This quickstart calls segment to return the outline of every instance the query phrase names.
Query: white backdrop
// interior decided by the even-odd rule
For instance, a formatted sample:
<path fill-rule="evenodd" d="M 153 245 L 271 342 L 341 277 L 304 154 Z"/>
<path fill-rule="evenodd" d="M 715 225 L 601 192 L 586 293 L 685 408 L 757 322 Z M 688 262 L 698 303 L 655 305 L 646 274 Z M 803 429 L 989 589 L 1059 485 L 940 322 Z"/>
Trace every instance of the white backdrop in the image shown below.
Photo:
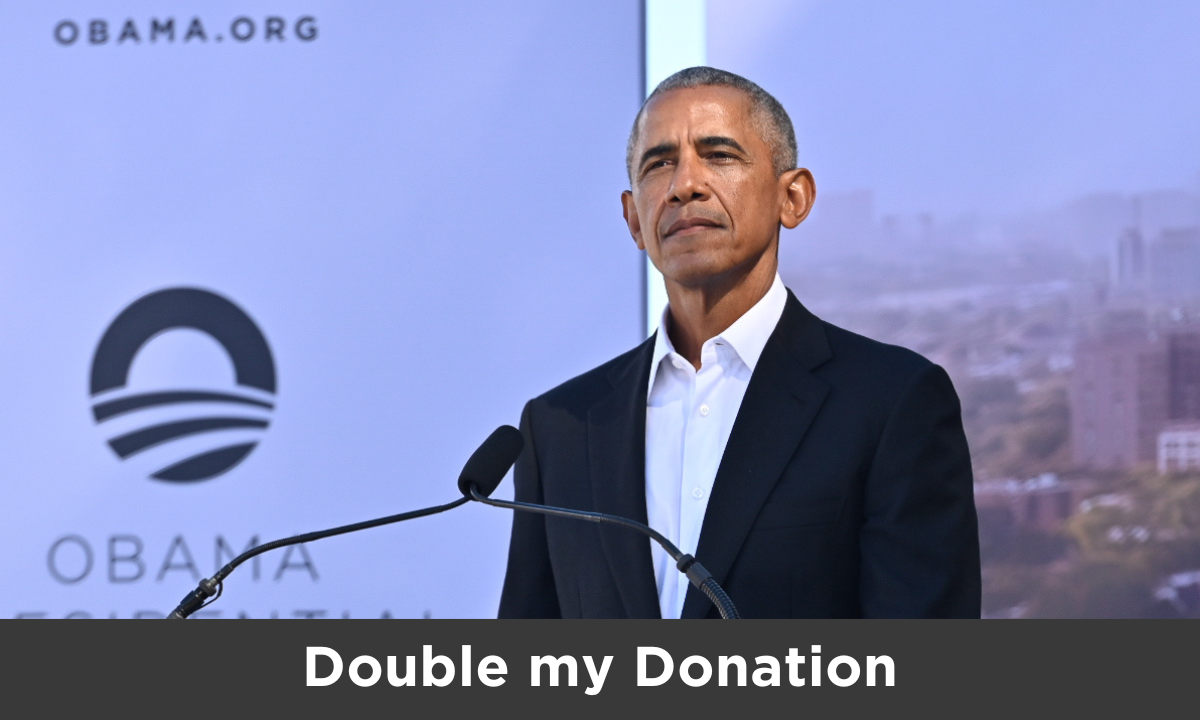
<path fill-rule="evenodd" d="M 165 614 L 196 582 L 249 543 L 450 501 L 461 463 L 496 424 L 517 422 L 524 400 L 632 346 L 641 339 L 640 259 L 619 215 L 625 133 L 641 98 L 639 3 L 468 3 L 124 2 L 6 4 L 0 8 L 0 494 L 0 615 L 124 617 Z M 499 509 L 468 506 L 450 514 L 312 544 L 302 553 L 274 552 L 234 573 L 214 611 L 218 616 L 484 617 L 495 614 L 511 518 Z M 111 322 L 140 297 L 173 287 L 202 289 L 227 300 L 249 316 L 267 342 L 278 383 L 275 394 L 237 383 L 231 356 L 213 337 L 195 329 L 175 328 L 154 336 L 134 357 L 126 386 L 91 397 L 93 355 Z M 107 440 L 149 427 L 206 417 L 248 418 L 270 426 L 193 433 L 119 459 Z M 236 393 L 274 406 L 190 402 L 148 407 L 97 423 L 93 401 L 163 391 Z M 243 462 L 211 479 L 172 483 L 149 477 L 165 466 L 215 448 L 258 441 Z"/>

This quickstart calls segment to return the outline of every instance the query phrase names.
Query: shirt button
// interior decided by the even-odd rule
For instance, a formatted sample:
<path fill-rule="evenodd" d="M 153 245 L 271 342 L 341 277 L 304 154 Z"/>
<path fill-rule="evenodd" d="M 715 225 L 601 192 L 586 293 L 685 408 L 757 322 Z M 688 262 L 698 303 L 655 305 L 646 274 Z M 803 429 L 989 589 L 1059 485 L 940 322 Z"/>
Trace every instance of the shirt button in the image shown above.
<path fill-rule="evenodd" d="M 706 405 L 701 405 L 699 409 L 700 416 L 707 417 L 710 413 L 710 408 Z"/>
<path fill-rule="evenodd" d="M 693 489 L 692 494 L 693 497 L 698 500 L 704 498 L 704 492 L 702 488 L 697 487 Z"/>

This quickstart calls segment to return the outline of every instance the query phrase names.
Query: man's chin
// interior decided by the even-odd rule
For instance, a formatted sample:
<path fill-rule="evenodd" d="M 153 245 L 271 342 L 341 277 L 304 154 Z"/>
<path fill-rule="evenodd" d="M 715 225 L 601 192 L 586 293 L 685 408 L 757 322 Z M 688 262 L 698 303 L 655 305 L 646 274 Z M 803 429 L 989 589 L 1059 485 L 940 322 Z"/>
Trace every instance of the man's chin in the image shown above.
<path fill-rule="evenodd" d="M 726 264 L 704 259 L 696 258 L 688 261 L 668 263 L 662 271 L 665 279 L 677 285 L 687 288 L 700 288 L 727 280 L 734 269 Z"/>

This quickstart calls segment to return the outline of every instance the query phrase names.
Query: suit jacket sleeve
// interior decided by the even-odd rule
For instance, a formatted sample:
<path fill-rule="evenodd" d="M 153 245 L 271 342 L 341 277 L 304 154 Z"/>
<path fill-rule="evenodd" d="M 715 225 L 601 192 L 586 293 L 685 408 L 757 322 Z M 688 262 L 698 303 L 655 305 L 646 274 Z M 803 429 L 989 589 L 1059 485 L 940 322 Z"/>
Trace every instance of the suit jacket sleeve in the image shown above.
<path fill-rule="evenodd" d="M 861 561 L 860 598 L 864 617 L 979 617 L 981 600 L 980 561 L 970 457 L 962 426 L 960 404 L 949 377 L 941 367 L 931 364 L 920 371 L 907 389 L 902 392 L 885 425 L 867 481 L 864 500 L 864 522 L 860 542 Z"/>
<path fill-rule="evenodd" d="M 561 614 L 548 549 L 544 515 L 527 512 L 514 511 L 507 570 L 500 603 L 499 618 L 560 618 Z M 514 467 L 515 500 L 540 504 L 544 503 L 539 472 L 533 426 L 533 400 L 523 410 L 520 426 L 526 444 Z"/>

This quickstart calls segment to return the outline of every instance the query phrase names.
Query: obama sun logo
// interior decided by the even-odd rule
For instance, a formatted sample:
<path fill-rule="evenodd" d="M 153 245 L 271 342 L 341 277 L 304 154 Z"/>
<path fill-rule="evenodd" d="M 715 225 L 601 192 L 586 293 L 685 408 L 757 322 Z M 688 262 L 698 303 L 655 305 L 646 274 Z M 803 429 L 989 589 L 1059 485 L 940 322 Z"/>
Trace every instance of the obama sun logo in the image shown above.
<path fill-rule="evenodd" d="M 234 468 L 250 454 L 269 425 L 276 391 L 275 363 L 263 333 L 245 311 L 226 298 L 208 290 L 193 288 L 169 288 L 145 295 L 128 306 L 113 321 L 102 336 L 93 358 L 90 381 L 93 416 L 97 424 L 109 429 L 108 444 L 121 461 L 153 451 L 151 479 L 181 483 L 209 480 Z M 130 372 L 139 354 L 158 336 L 176 329 L 196 330 L 220 344 L 232 362 L 234 381 L 228 388 L 180 388 L 130 389 Z"/>

